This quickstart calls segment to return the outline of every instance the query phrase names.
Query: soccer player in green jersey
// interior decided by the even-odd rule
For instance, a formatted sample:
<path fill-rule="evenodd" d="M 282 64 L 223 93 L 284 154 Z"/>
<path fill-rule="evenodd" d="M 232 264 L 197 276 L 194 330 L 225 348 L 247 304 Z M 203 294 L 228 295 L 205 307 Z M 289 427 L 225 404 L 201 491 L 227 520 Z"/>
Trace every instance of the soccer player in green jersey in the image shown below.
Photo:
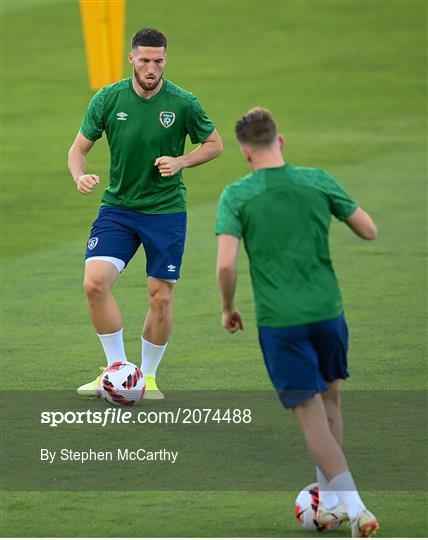
<path fill-rule="evenodd" d="M 320 524 L 327 527 L 349 519 L 352 525 L 352 535 L 369 537 L 378 529 L 378 520 L 366 508 L 359 495 L 342 449 L 343 427 L 340 403 L 340 382 L 348 377 L 347 364 L 348 335 L 339 288 L 330 258 L 328 238 L 332 215 L 347 224 L 354 233 L 367 240 L 374 240 L 377 230 L 369 215 L 355 204 L 340 184 L 327 171 L 311 168 L 295 167 L 285 162 L 282 153 L 284 138 L 278 134 L 274 120 L 268 111 L 258 108 L 250 111 L 236 123 L 236 133 L 243 155 L 253 172 L 224 190 L 219 203 L 216 227 L 218 238 L 217 278 L 222 300 L 222 325 L 231 333 L 243 328 L 243 319 L 233 303 L 237 280 L 236 263 L 241 237 L 248 255 L 255 300 L 259 340 L 268 372 L 284 406 L 292 409 L 305 435 L 308 447 L 316 463 L 320 497 L 317 518 Z"/>
<path fill-rule="evenodd" d="M 196 97 L 162 77 L 167 59 L 167 40 L 164 34 L 154 28 L 144 28 L 133 36 L 129 61 L 133 68 L 132 76 L 102 89 L 91 100 L 76 138 L 69 152 L 68 165 L 79 192 L 84 195 L 91 194 L 101 181 L 98 175 L 86 172 L 86 155 L 105 131 L 111 154 L 109 184 L 103 195 L 98 217 L 93 223 L 86 251 L 84 284 L 91 319 L 103 347 L 108 364 L 127 361 L 123 339 L 123 323 L 119 308 L 111 292 L 112 286 L 142 243 L 145 251 L 149 309 L 145 321 L 142 334 L 142 371 L 146 378 L 146 397 L 157 399 L 164 397 L 156 385 L 156 371 L 166 348 L 172 328 L 172 301 L 176 282 L 179 278 L 186 231 L 186 198 L 182 175 L 183 168 L 200 165 L 218 156 L 222 150 L 222 140 Z M 80 394 L 90 396 L 97 395 L 99 378 L 77 389 Z M 187 134 L 198 147 L 190 153 L 183 155 Z"/>

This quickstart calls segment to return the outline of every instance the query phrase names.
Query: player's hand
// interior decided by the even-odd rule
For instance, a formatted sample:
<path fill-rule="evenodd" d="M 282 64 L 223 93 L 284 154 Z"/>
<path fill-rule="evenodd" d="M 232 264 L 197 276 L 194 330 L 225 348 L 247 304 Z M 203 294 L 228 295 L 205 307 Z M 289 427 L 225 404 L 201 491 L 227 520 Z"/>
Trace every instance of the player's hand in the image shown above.
<path fill-rule="evenodd" d="M 92 174 L 84 174 L 79 177 L 76 182 L 77 190 L 82 194 L 87 195 L 91 193 L 94 188 L 100 182 L 99 176 Z"/>
<path fill-rule="evenodd" d="M 236 331 L 244 329 L 243 325 L 243 321 L 240 313 L 235 309 L 229 311 L 223 311 L 222 316 L 222 326 L 231 333 L 235 333 Z"/>
<path fill-rule="evenodd" d="M 158 169 L 162 177 L 168 177 L 173 176 L 179 172 L 183 167 L 183 162 L 181 157 L 161 156 L 156 159 L 154 164 Z"/>

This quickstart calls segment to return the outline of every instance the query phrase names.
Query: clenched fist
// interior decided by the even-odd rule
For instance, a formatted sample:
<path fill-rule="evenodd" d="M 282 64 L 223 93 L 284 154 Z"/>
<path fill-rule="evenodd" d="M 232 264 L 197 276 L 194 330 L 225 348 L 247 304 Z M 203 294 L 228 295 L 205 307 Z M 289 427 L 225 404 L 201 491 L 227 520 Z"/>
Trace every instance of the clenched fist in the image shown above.
<path fill-rule="evenodd" d="M 79 177 L 76 182 L 77 188 L 78 191 L 83 194 L 86 195 L 90 194 L 94 188 L 100 182 L 99 176 L 92 174 L 84 174 Z"/>
<path fill-rule="evenodd" d="M 222 316 L 222 326 L 231 333 L 235 333 L 236 331 L 244 329 L 242 317 L 240 313 L 235 309 L 228 311 L 223 311 Z"/>
<path fill-rule="evenodd" d="M 183 162 L 182 157 L 161 156 L 156 159 L 154 165 L 158 167 L 159 172 L 162 177 L 168 177 L 173 176 L 179 172 L 183 167 Z"/>

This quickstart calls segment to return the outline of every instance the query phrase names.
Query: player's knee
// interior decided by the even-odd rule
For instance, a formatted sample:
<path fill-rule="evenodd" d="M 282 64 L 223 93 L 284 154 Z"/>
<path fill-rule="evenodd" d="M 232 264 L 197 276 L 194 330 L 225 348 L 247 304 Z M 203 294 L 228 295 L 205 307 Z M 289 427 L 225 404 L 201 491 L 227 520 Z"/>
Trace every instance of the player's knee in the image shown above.
<path fill-rule="evenodd" d="M 108 291 L 108 283 L 105 277 L 101 276 L 85 276 L 83 286 L 85 291 L 88 298 L 93 298 L 100 295 L 106 294 Z"/>
<path fill-rule="evenodd" d="M 325 404 L 327 406 L 339 408 L 340 406 L 340 391 L 331 389 L 323 394 L 322 396 Z"/>
<path fill-rule="evenodd" d="M 160 291 L 158 290 L 151 294 L 149 300 L 150 308 L 157 317 L 161 319 L 165 318 L 171 306 L 172 298 L 171 294 L 167 292 Z"/>

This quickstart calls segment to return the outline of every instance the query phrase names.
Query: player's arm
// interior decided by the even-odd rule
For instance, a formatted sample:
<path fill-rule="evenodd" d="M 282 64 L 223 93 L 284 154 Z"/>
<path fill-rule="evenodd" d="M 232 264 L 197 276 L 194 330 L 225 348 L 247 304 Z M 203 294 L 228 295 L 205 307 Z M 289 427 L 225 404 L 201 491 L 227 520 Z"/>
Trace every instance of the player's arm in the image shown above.
<path fill-rule="evenodd" d="M 362 209 L 358 207 L 345 221 L 348 227 L 357 235 L 362 238 L 366 240 L 374 240 L 377 236 L 377 228 L 369 214 Z"/>
<path fill-rule="evenodd" d="M 209 161 L 220 155 L 223 149 L 223 144 L 221 138 L 216 129 L 196 148 L 196 149 L 189 153 L 179 157 L 163 156 L 157 158 L 154 165 L 158 167 L 161 176 L 166 177 L 173 176 L 183 169 L 200 165 Z"/>
<path fill-rule="evenodd" d="M 241 315 L 234 307 L 234 299 L 237 281 L 237 259 L 240 243 L 240 239 L 231 235 L 221 233 L 218 238 L 217 275 L 217 282 L 220 292 L 222 304 L 222 326 L 230 332 L 233 333 L 239 329 L 243 330 L 243 323 Z"/>
<path fill-rule="evenodd" d="M 89 174 L 85 173 L 86 165 L 86 156 L 93 146 L 95 142 L 88 139 L 79 131 L 68 153 L 68 167 L 78 190 L 82 194 L 87 195 L 92 192 L 93 188 L 99 183 L 99 176 L 91 173 Z"/>
<path fill-rule="evenodd" d="M 201 143 L 196 149 L 189 153 L 182 156 L 182 160 L 183 168 L 193 167 L 209 161 L 215 158 L 221 154 L 223 150 L 223 144 L 220 136 L 217 130 L 215 128 L 210 136 Z"/>

